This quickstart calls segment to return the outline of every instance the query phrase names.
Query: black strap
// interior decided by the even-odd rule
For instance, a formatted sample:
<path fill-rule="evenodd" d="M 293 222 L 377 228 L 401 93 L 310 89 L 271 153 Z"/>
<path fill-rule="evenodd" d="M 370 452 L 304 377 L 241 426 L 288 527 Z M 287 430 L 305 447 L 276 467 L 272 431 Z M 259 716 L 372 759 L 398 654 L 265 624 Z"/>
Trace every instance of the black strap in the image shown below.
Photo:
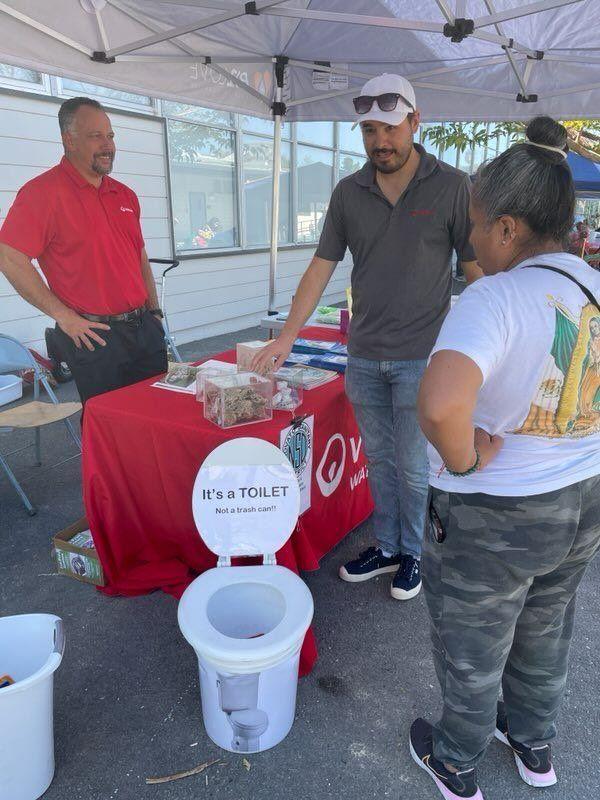
<path fill-rule="evenodd" d="M 562 275 L 577 285 L 592 305 L 596 306 L 600 311 L 600 305 L 599 303 L 589 289 L 583 285 L 567 272 L 555 267 L 539 264 L 535 264 L 533 265 L 528 265 L 522 268 L 538 268 L 548 270 Z"/>

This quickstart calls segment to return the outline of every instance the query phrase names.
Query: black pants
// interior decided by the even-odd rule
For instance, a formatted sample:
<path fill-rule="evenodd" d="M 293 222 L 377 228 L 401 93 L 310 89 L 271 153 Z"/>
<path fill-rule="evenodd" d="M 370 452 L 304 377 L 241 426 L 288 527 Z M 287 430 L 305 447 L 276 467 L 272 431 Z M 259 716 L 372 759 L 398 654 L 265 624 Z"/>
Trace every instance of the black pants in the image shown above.
<path fill-rule="evenodd" d="M 56 325 L 55 330 L 62 357 L 67 363 L 73 375 L 82 403 L 96 395 L 132 384 L 165 372 L 167 368 L 167 356 L 162 325 L 158 319 L 148 312 L 144 312 L 141 317 L 130 322 L 115 322 L 110 325 L 110 330 L 97 330 L 98 335 L 106 341 L 105 347 L 95 343 L 93 352 L 84 347 L 77 348 L 72 339 L 68 336 Z"/>

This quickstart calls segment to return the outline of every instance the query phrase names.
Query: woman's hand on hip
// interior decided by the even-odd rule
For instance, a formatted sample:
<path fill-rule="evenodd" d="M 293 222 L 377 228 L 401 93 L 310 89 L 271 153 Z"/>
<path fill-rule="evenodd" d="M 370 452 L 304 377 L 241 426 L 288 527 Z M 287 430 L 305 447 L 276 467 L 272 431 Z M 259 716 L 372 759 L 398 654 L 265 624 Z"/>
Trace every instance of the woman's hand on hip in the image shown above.
<path fill-rule="evenodd" d="M 497 455 L 501 449 L 504 443 L 504 439 L 496 435 L 491 435 L 481 428 L 475 428 L 474 443 L 480 457 L 480 470 L 485 468 Z"/>

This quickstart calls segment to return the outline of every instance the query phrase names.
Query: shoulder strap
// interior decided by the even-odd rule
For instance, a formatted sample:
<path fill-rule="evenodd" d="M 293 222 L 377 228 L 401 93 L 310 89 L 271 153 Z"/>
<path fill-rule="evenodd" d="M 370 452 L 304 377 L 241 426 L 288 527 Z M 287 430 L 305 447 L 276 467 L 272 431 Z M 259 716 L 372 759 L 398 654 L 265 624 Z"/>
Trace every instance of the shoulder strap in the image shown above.
<path fill-rule="evenodd" d="M 562 275 L 577 285 L 592 305 L 596 306 L 600 311 L 600 305 L 599 303 L 589 289 L 583 285 L 567 272 L 555 267 L 539 264 L 532 265 L 528 265 L 522 269 L 533 268 L 537 268 L 555 272 Z"/>

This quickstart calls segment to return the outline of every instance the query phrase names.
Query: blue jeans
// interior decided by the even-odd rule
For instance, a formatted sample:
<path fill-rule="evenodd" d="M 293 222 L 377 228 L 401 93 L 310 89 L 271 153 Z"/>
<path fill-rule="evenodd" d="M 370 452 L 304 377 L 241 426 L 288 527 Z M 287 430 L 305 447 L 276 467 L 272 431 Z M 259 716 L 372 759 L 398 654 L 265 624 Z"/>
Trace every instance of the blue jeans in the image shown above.
<path fill-rule="evenodd" d="M 393 361 L 376 361 L 349 355 L 346 376 L 346 392 L 352 404 L 369 464 L 369 482 L 375 505 L 373 521 L 378 546 L 390 553 L 402 553 L 420 558 L 424 530 L 428 491 L 428 464 L 425 438 L 418 425 L 416 410 L 417 393 L 427 360 Z"/>

